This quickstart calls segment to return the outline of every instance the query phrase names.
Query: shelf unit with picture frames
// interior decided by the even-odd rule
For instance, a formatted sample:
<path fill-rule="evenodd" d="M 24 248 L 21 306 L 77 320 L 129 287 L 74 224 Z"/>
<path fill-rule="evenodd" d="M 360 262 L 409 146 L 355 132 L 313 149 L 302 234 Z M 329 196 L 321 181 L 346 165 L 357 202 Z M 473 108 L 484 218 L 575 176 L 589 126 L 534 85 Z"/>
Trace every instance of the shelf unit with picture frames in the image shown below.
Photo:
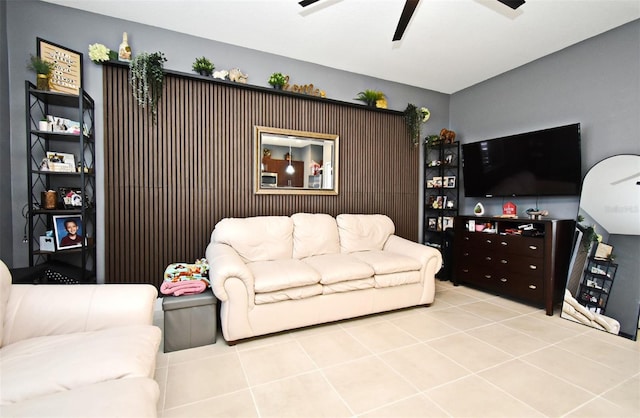
<path fill-rule="evenodd" d="M 446 248 L 452 245 L 451 238 L 453 234 L 454 218 L 458 215 L 459 201 L 459 179 L 461 156 L 459 142 L 447 143 L 442 142 L 424 147 L 424 179 L 425 183 L 424 196 L 424 219 L 423 244 L 439 248 L 446 258 L 446 253 L 451 252 L 453 248 Z M 440 275 L 447 276 L 449 268 L 446 263 Z"/>
<path fill-rule="evenodd" d="M 94 100 L 81 87 L 77 95 L 40 89 L 27 80 L 25 86 L 28 192 L 25 233 L 28 241 L 29 267 L 44 271 L 44 275 L 37 278 L 42 283 L 94 283 L 96 279 L 96 201 L 94 115 Z M 76 234 L 70 231 L 76 227 Z"/>

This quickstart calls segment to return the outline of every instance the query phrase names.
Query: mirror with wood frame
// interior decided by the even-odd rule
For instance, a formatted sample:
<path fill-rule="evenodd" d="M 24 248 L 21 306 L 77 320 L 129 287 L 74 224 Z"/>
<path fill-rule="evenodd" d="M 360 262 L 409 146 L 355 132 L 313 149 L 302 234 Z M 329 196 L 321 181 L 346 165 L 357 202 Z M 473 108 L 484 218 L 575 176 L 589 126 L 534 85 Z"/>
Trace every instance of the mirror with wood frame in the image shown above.
<path fill-rule="evenodd" d="M 338 169 L 339 135 L 259 126 L 254 127 L 254 181 L 256 194 L 296 194 L 319 195 L 338 195 Z"/>

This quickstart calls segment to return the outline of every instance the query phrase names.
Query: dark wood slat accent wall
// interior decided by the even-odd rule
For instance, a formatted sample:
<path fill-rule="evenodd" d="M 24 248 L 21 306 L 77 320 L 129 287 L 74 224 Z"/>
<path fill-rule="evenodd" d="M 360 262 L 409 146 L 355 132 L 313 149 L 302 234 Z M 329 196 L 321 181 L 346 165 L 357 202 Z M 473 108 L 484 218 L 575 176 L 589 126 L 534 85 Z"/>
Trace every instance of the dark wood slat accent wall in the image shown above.
<path fill-rule="evenodd" d="M 418 151 L 411 144 L 400 112 L 376 111 L 328 100 L 315 100 L 258 88 L 251 88 L 170 73 L 165 78 L 165 89 L 159 105 L 157 124 L 153 124 L 150 114 L 135 102 L 128 84 L 128 68 L 107 64 L 104 68 L 105 271 L 107 283 L 149 283 L 159 287 L 165 267 L 172 262 L 191 262 L 203 256 L 214 226 L 221 218 L 263 215 L 288 215 L 298 212 L 328 213 L 335 216 L 341 213 L 383 213 L 394 219 L 397 235 L 416 241 L 418 236 Z M 336 134 L 340 135 L 339 196 L 255 195 L 253 191 L 253 125 Z"/>

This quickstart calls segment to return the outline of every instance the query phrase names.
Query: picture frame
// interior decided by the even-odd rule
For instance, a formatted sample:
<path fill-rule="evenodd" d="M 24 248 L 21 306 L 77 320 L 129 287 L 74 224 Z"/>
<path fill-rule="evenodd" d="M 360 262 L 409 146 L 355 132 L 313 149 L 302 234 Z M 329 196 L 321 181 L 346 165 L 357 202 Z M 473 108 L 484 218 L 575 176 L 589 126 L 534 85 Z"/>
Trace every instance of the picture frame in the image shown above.
<path fill-rule="evenodd" d="M 81 188 L 67 187 L 58 187 L 58 193 L 61 200 L 65 209 L 78 209 L 82 207 L 83 203 L 82 191 Z"/>
<path fill-rule="evenodd" d="M 449 228 L 453 228 L 454 226 L 454 217 L 446 216 L 444 218 L 443 216 L 442 229 L 445 230 Z"/>
<path fill-rule="evenodd" d="M 444 156 L 446 157 L 445 158 L 444 163 L 446 165 L 448 165 L 452 164 L 453 160 L 453 154 L 448 154 Z"/>
<path fill-rule="evenodd" d="M 51 90 L 74 95 L 79 95 L 79 91 L 82 87 L 83 63 L 83 54 L 38 37 L 37 40 L 37 53 L 39 58 L 54 64 L 54 68 L 51 78 Z"/>
<path fill-rule="evenodd" d="M 613 246 L 600 242 L 596 246 L 594 258 L 598 260 L 607 260 L 611 259 L 611 256 L 613 252 Z"/>
<path fill-rule="evenodd" d="M 433 187 L 436 188 L 441 188 L 442 186 L 443 178 L 440 176 L 435 176 L 437 177 L 433 177 L 432 182 L 433 180 Z"/>
<path fill-rule="evenodd" d="M 456 177 L 454 176 L 445 176 L 443 180 L 443 187 L 446 188 L 455 188 L 456 186 Z"/>
<path fill-rule="evenodd" d="M 53 215 L 54 227 L 54 233 L 56 246 L 57 250 L 63 250 L 81 247 L 83 246 L 84 236 L 82 217 L 81 215 Z M 72 224 L 72 223 L 75 223 L 75 229 Z"/>
<path fill-rule="evenodd" d="M 47 164 L 47 168 L 49 171 L 64 172 L 75 172 L 75 156 L 72 154 L 50 151 L 46 151 Z"/>
<path fill-rule="evenodd" d="M 431 231 L 437 231 L 438 222 L 438 218 L 436 217 L 428 217 L 427 220 L 427 229 Z"/>
<path fill-rule="evenodd" d="M 433 179 L 427 179 L 427 188 L 430 189 L 435 188 Z"/>

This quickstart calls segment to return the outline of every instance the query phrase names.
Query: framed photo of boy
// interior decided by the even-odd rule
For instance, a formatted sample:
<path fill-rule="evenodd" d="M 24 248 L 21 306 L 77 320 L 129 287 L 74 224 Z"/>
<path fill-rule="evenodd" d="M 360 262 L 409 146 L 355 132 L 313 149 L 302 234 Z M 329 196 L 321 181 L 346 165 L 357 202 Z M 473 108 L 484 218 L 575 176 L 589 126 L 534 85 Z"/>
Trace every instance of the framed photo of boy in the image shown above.
<path fill-rule="evenodd" d="M 435 231 L 437 230 L 438 220 L 436 217 L 429 217 L 428 220 L 428 227 L 427 225 L 428 230 Z"/>
<path fill-rule="evenodd" d="M 81 247 L 84 239 L 82 217 L 81 215 L 72 215 L 68 216 L 62 215 L 53 216 L 54 224 L 54 231 L 56 244 L 56 248 L 59 250 Z"/>

